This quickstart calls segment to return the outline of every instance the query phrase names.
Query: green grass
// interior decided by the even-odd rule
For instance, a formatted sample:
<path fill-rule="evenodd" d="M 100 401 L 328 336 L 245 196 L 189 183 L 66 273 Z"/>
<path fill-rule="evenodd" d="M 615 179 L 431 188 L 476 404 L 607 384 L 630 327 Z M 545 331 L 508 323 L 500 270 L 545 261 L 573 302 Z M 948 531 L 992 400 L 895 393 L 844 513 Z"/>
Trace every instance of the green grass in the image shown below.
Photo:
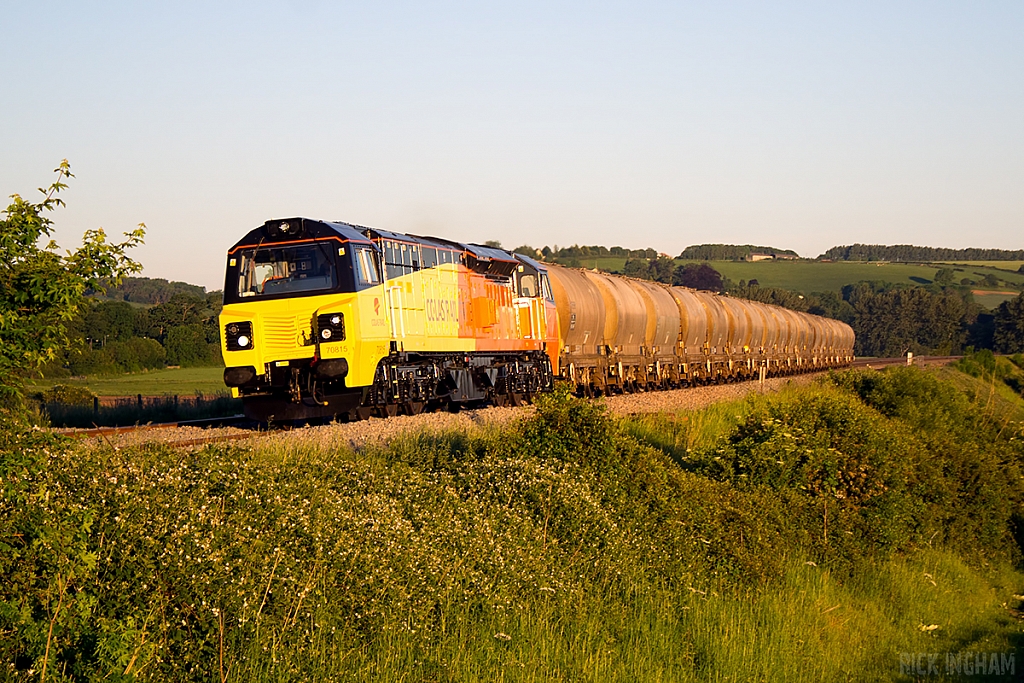
<path fill-rule="evenodd" d="M 899 666 L 911 653 L 1013 652 L 1021 668 L 1022 625 L 1012 614 L 1024 589 L 1014 515 L 1022 497 L 1020 425 L 1011 424 L 1024 401 L 961 372 L 952 383 L 912 367 L 877 373 L 840 373 L 821 383 L 694 411 L 617 420 L 592 403 L 561 396 L 543 397 L 534 416 L 511 425 L 404 434 L 387 444 L 353 449 L 314 430 L 286 438 L 181 451 L 158 445 L 117 449 L 108 444 L 55 444 L 43 432 L 0 433 L 0 527 L 7 530 L 0 588 L 0 667 L 20 656 L 22 674 L 4 668 L 5 678 L 37 680 L 42 662 L 76 680 L 154 680 L 459 682 L 466 681 L 912 681 Z"/>
<path fill-rule="evenodd" d="M 975 266 L 991 268 L 997 270 L 1016 272 L 1024 263 L 1024 261 L 962 261 L 960 262 L 935 262 L 941 265 L 951 264 L 958 265 Z"/>
<path fill-rule="evenodd" d="M 999 306 L 1002 302 L 1015 298 L 1018 294 L 990 293 L 992 294 L 982 293 L 983 294 L 975 293 L 973 296 L 975 302 L 988 309 L 994 309 Z"/>
<path fill-rule="evenodd" d="M 223 381 L 223 367 L 201 367 L 191 368 L 168 369 L 112 376 L 101 376 L 69 379 L 65 378 L 36 380 L 29 384 L 30 392 L 46 389 L 56 384 L 72 385 L 86 387 L 98 396 L 133 396 L 139 394 L 146 396 L 157 396 L 170 395 L 189 396 L 197 393 L 210 394 L 228 391 Z"/>

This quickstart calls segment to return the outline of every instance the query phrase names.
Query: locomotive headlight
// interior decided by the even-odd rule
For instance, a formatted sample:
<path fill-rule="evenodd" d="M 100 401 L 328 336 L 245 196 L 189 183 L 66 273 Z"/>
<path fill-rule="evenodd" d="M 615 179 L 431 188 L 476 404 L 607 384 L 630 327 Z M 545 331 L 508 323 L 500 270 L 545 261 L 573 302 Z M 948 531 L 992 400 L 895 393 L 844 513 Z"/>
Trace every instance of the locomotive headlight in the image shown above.
<path fill-rule="evenodd" d="M 317 316 L 317 328 L 319 336 L 322 342 L 336 342 L 345 340 L 345 334 L 344 315 L 339 313 L 328 313 Z"/>
<path fill-rule="evenodd" d="M 226 325 L 224 329 L 225 346 L 228 351 L 236 351 L 245 350 L 251 348 L 253 344 L 253 336 L 252 323 L 248 321 L 244 322 L 233 322 Z"/>

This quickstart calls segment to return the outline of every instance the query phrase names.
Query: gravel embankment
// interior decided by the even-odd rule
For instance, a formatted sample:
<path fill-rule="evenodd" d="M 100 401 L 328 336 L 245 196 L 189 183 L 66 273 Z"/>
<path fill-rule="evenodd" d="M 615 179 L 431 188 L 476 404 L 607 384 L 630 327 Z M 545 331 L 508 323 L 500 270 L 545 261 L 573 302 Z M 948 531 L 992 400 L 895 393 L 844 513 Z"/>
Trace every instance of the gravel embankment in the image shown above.
<path fill-rule="evenodd" d="M 193 427 L 130 432 L 87 439 L 86 443 L 101 447 L 123 448 L 144 443 L 157 442 L 185 445 L 189 442 L 228 439 L 269 445 L 280 444 L 293 448 L 311 446 L 356 448 L 375 443 L 382 443 L 408 432 L 452 430 L 465 431 L 484 426 L 501 426 L 530 413 L 534 408 L 527 406 L 516 408 L 488 408 L 454 414 L 445 412 L 382 419 L 374 418 L 354 423 L 304 427 L 290 431 L 260 432 L 230 427 L 204 429 Z M 604 399 L 611 412 L 620 415 L 681 410 L 695 410 L 719 402 L 739 399 L 762 390 L 757 382 L 741 383 L 616 396 Z M 764 383 L 763 392 L 775 392 L 788 385 L 807 385 L 821 373 L 770 379 Z"/>

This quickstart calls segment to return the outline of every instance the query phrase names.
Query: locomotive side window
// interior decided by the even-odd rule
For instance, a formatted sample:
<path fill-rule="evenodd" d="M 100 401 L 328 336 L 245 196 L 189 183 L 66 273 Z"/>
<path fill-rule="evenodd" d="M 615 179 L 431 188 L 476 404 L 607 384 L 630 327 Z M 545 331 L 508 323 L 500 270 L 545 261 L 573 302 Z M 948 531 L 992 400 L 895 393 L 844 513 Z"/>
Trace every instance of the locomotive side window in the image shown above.
<path fill-rule="evenodd" d="M 356 262 L 357 284 L 363 287 L 375 285 L 381 283 L 381 278 L 380 273 L 375 255 L 372 249 L 368 248 L 359 248 L 355 250 Z"/>
<path fill-rule="evenodd" d="M 405 270 L 400 247 L 397 243 L 390 241 L 384 241 L 384 256 L 386 276 L 388 280 L 400 277 L 405 274 Z"/>
<path fill-rule="evenodd" d="M 238 270 L 238 296 L 244 298 L 333 289 L 337 287 L 338 276 L 332 251 L 320 243 L 281 247 L 267 247 L 243 250 L 240 254 Z"/>
<path fill-rule="evenodd" d="M 534 297 L 538 295 L 537 286 L 537 279 L 535 275 L 531 274 L 525 274 L 520 277 L 520 297 Z"/>
<path fill-rule="evenodd" d="M 421 247 L 421 254 L 422 258 L 421 265 L 422 268 L 433 268 L 438 262 L 438 256 L 437 249 L 432 247 Z"/>
<path fill-rule="evenodd" d="M 551 287 L 550 281 L 546 273 L 541 273 L 540 277 L 541 281 L 542 290 L 544 298 L 551 302 L 555 301 Z"/>

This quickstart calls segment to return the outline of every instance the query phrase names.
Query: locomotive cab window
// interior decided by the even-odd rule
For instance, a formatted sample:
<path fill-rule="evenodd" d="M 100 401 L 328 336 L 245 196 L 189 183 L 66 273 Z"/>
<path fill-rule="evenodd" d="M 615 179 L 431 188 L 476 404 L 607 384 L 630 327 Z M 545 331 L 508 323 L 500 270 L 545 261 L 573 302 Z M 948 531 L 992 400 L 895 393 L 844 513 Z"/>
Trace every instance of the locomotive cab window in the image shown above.
<path fill-rule="evenodd" d="M 241 298 L 283 295 L 336 289 L 338 285 L 338 273 L 335 263 L 332 247 L 319 243 L 278 247 L 264 247 L 242 250 L 239 255 L 237 295 Z"/>

